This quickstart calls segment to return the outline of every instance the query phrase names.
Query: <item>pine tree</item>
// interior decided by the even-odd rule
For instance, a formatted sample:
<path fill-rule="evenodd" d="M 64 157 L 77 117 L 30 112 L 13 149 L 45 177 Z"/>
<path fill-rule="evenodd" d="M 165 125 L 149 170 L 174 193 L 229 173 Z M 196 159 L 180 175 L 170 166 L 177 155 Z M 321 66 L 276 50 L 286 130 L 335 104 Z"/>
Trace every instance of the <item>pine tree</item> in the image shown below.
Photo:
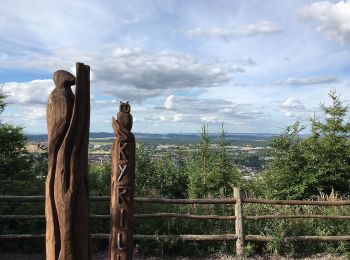
<path fill-rule="evenodd" d="M 311 135 L 303 139 L 300 133 L 304 128 L 298 122 L 288 127 L 281 135 L 274 139 L 272 144 L 273 150 L 272 154 L 273 160 L 263 174 L 263 178 L 261 182 L 261 189 L 266 197 L 283 198 L 292 198 L 297 199 L 315 197 L 321 192 L 329 194 L 334 190 L 344 195 L 348 195 L 350 186 L 350 124 L 346 120 L 349 110 L 348 106 L 344 105 L 336 91 L 330 91 L 329 95 L 333 104 L 327 106 L 322 103 L 321 108 L 323 115 L 323 120 L 316 119 L 315 116 L 310 119 L 311 129 Z"/>
<path fill-rule="evenodd" d="M 313 138 L 308 141 L 313 145 L 306 150 L 308 159 L 313 162 L 312 167 L 315 172 L 318 190 L 329 194 L 333 189 L 344 194 L 349 193 L 350 183 L 350 143 L 349 139 L 350 135 L 350 123 L 345 119 L 349 110 L 348 106 L 344 105 L 336 91 L 332 90 L 329 94 L 332 102 L 329 106 L 322 104 L 321 107 L 324 117 L 323 121 L 316 119 L 311 119 L 312 131 L 312 136 Z"/>

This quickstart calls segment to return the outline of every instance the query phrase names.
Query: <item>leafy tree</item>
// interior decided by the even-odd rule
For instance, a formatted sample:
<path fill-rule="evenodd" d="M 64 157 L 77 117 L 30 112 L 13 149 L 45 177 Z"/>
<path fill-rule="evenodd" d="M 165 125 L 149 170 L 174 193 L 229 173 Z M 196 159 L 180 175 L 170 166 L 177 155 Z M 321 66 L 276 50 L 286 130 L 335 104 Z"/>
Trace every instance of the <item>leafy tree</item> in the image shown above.
<path fill-rule="evenodd" d="M 0 194 L 23 195 L 36 194 L 43 193 L 43 179 L 36 176 L 41 174 L 34 171 L 34 167 L 36 169 L 40 168 L 40 165 L 35 163 L 35 156 L 28 153 L 25 148 L 27 140 L 23 133 L 23 128 L 19 126 L 14 126 L 10 124 L 0 121 L 0 144 L 1 142 L 0 151 Z M 7 95 L 0 89 L 0 114 L 4 111 L 6 104 L 5 100 Z"/>
<path fill-rule="evenodd" d="M 26 147 L 27 140 L 23 133 L 23 127 L 15 126 L 0 120 L 0 195 L 33 195 L 44 194 L 44 187 L 45 177 L 47 170 L 47 154 L 42 154 L 35 155 L 27 152 Z M 28 221 L 10 220 L 1 220 L 0 231 L 1 234 L 22 233 L 32 233 L 34 229 L 38 232 L 44 232 L 45 224 L 44 220 L 33 220 L 29 222 Z M 23 215 L 30 214 L 42 214 L 44 211 L 44 204 L 10 203 L 12 204 L 3 204 L 0 208 L 0 215 L 13 214 Z M 43 250 L 44 246 L 44 241 L 28 241 L 25 243 L 20 243 L 17 241 L 4 241 L 0 250 L 1 251 L 13 252 L 13 250 L 31 252 L 39 249 Z M 0 115 L 6 107 L 6 95 L 0 88 Z"/>
<path fill-rule="evenodd" d="M 108 160 L 106 160 L 99 164 L 95 163 L 89 163 L 89 190 L 90 196 L 105 196 L 109 194 L 110 194 L 111 171 L 111 156 L 109 156 Z"/>

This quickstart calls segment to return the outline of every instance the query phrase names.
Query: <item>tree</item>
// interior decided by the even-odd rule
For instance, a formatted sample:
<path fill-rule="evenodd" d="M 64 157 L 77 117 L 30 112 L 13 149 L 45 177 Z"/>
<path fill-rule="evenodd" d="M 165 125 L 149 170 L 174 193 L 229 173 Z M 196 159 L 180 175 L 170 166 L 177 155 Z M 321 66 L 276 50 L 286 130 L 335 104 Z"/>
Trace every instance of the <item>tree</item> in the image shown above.
<path fill-rule="evenodd" d="M 155 175 L 155 167 L 150 155 L 149 151 L 147 151 L 143 145 L 138 144 L 136 148 L 136 155 L 135 162 L 136 160 L 135 173 L 135 188 L 137 196 L 150 196 L 155 194 L 157 190 L 157 182 L 158 184 L 157 178 Z"/>
<path fill-rule="evenodd" d="M 209 177 L 209 184 L 211 188 L 211 192 L 215 194 L 219 194 L 226 197 L 233 196 L 233 187 L 238 185 L 240 179 L 240 175 L 235 164 L 230 159 L 226 148 L 228 144 L 225 134 L 224 127 L 222 124 L 222 129 L 219 138 L 218 143 L 219 145 L 215 152 L 214 159 L 216 167 Z"/>
<path fill-rule="evenodd" d="M 0 144 L 1 142 L 0 151 L 0 194 L 13 195 L 36 195 L 43 192 L 43 182 L 42 178 L 37 178 L 37 175 L 42 175 L 42 173 L 35 172 L 34 169 L 40 169 L 41 166 L 35 162 L 35 156 L 27 152 L 25 147 L 27 140 L 23 133 L 23 128 L 19 126 L 14 126 L 10 124 L 0 121 Z M 3 112 L 7 104 L 6 101 L 6 95 L 0 88 L 0 114 Z"/>
<path fill-rule="evenodd" d="M 305 138 L 301 137 L 300 132 L 305 128 L 301 126 L 299 121 L 288 127 L 281 135 L 274 139 L 272 144 L 273 150 L 272 154 L 273 159 L 263 174 L 261 185 L 261 189 L 263 194 L 268 197 L 281 198 L 308 198 L 316 196 L 321 192 L 329 194 L 334 190 L 345 195 L 349 193 L 350 179 L 350 123 L 345 121 L 349 108 L 342 103 L 339 95 L 334 91 L 330 91 L 329 95 L 332 102 L 331 106 L 321 105 L 321 110 L 323 114 L 323 120 L 313 118 L 310 120 L 311 128 L 311 135 Z"/>
<path fill-rule="evenodd" d="M 189 180 L 189 198 L 196 198 L 207 197 L 209 192 L 208 187 L 208 181 L 209 171 L 212 170 L 210 162 L 212 158 L 212 151 L 208 148 L 210 148 L 210 143 L 207 126 L 203 126 L 200 135 L 200 142 L 197 146 L 195 150 L 190 152 L 189 158 L 187 162 L 186 170 Z"/>
<path fill-rule="evenodd" d="M 293 124 L 285 128 L 281 135 L 273 139 L 272 144 L 272 154 L 273 159 L 270 163 L 267 168 L 262 174 L 262 180 L 260 180 L 260 189 L 263 195 L 270 198 L 291 199 L 299 199 L 304 197 L 307 188 L 311 186 L 314 182 L 314 175 L 310 175 L 305 172 L 305 165 L 307 165 L 307 161 L 304 155 L 303 145 L 303 141 L 299 133 L 305 128 L 300 125 L 300 121 L 298 121 Z"/>
<path fill-rule="evenodd" d="M 27 152 L 26 147 L 27 140 L 24 135 L 22 127 L 12 125 L 1 120 L 0 127 L 0 195 L 33 195 L 44 194 L 44 177 L 47 171 L 47 154 L 31 154 Z M 26 222 L 8 219 L 10 220 L 2 220 L 0 227 L 0 233 L 4 234 L 19 233 L 31 233 L 34 229 L 38 232 L 44 232 L 45 228 L 45 221 L 36 221 Z M 0 208 L 0 215 L 13 214 L 24 215 L 33 214 L 37 214 L 44 211 L 44 205 L 40 204 L 28 204 L 24 203 L 16 204 L 3 204 Z M 18 250 L 32 252 L 43 247 L 43 243 L 39 243 L 36 241 L 28 241 L 25 243 L 19 243 L 12 241 L 4 241 L 0 251 L 11 252 Z M 6 107 L 6 95 L 0 87 L 0 115 Z"/>
<path fill-rule="evenodd" d="M 349 193 L 350 183 L 350 143 L 349 139 L 350 135 L 350 123 L 345 121 L 349 108 L 340 100 L 340 96 L 334 90 L 329 93 L 332 102 L 330 106 L 320 105 L 324 115 L 324 121 L 316 119 L 311 119 L 312 131 L 312 136 L 306 140 L 306 158 L 308 159 L 310 168 L 314 168 L 318 191 L 329 194 L 333 189 L 343 194 Z"/>
<path fill-rule="evenodd" d="M 189 179 L 189 196 L 193 198 L 199 198 L 211 196 L 231 196 L 233 193 L 233 186 L 237 185 L 239 181 L 239 174 L 236 166 L 229 159 L 226 149 L 227 144 L 223 127 L 222 126 L 222 131 L 218 141 L 218 146 L 211 146 L 207 127 L 204 126 L 201 133 L 200 142 L 196 148 L 189 157 L 186 168 Z"/>

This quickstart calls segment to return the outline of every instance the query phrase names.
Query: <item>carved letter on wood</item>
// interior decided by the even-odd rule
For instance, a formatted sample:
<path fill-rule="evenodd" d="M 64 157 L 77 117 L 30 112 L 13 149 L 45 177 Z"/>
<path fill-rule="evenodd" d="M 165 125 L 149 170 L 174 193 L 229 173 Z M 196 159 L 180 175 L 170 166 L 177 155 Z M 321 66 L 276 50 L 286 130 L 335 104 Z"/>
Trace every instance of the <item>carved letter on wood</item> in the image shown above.
<path fill-rule="evenodd" d="M 135 179 L 134 175 L 135 167 L 135 141 L 134 136 L 131 132 L 133 118 L 130 113 L 130 104 L 121 102 L 120 106 L 120 110 L 117 115 L 117 119 L 112 118 L 112 126 L 116 136 L 112 149 L 112 163 L 111 186 L 111 202 L 110 206 L 111 220 L 111 224 L 109 242 L 109 259 L 114 260 L 132 260 L 133 242 L 133 211 L 134 191 Z"/>
<path fill-rule="evenodd" d="M 88 167 L 88 153 L 90 106 L 90 67 L 81 63 L 76 63 L 76 77 L 64 70 L 55 71 L 53 78 L 56 86 L 49 97 L 47 108 L 48 146 L 48 173 L 46 181 L 45 196 L 46 231 L 46 259 L 51 260 L 91 260 L 91 241 L 89 225 Z M 76 85 L 75 95 L 71 89 L 71 85 Z"/>

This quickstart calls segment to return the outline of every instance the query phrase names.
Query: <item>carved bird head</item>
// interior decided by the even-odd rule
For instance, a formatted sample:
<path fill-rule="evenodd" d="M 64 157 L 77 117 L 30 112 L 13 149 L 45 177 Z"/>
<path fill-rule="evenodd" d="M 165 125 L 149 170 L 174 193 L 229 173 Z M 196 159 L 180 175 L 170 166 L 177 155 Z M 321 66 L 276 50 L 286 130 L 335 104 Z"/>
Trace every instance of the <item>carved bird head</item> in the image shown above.
<path fill-rule="evenodd" d="M 130 113 L 131 108 L 129 104 L 129 101 L 125 102 L 127 103 L 120 101 L 120 107 L 119 111 L 122 112 Z"/>
<path fill-rule="evenodd" d="M 53 79 L 56 86 L 57 87 L 69 87 L 73 85 L 75 85 L 75 76 L 68 72 L 69 71 L 61 70 L 57 70 L 53 75 Z"/>

